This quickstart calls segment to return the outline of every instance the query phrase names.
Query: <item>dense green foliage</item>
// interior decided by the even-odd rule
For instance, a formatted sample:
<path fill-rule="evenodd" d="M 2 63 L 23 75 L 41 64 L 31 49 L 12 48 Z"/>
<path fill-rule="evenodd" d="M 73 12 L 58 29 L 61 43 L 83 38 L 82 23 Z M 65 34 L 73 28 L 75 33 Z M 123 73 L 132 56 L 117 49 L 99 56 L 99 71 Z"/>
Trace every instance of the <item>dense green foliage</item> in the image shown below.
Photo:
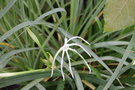
<path fill-rule="evenodd" d="M 106 0 L 9 0 L 0 0 L 0 58 L 0 88 L 8 89 L 8 88 L 16 90 L 38 90 L 36 89 L 43 90 L 81 90 L 85 89 L 100 90 L 107 90 L 108 88 L 111 90 L 129 90 L 127 89 L 135 90 L 135 66 L 133 64 L 135 57 L 135 33 L 134 26 L 122 25 L 122 27 L 115 27 L 111 30 L 116 32 L 103 32 L 106 31 L 110 31 L 107 26 L 104 30 L 104 23 L 107 24 L 108 23 L 103 21 L 107 18 L 102 15 L 106 2 Z M 68 61 L 66 55 L 64 58 L 64 73 L 67 79 L 63 81 L 60 70 L 61 55 L 58 56 L 55 65 L 56 66 L 53 77 L 50 77 L 51 73 L 51 67 L 54 56 L 59 49 L 63 44 L 65 37 L 70 38 L 74 36 L 79 36 L 83 38 L 88 41 L 92 45 L 87 45 L 80 40 L 74 39 L 71 43 L 75 42 L 82 46 L 92 57 L 90 58 L 83 50 L 76 46 L 72 47 L 78 51 L 85 59 L 89 64 L 92 70 L 91 74 L 84 62 L 79 56 L 72 52 L 69 52 L 72 64 L 73 74 L 74 72 L 74 78 L 71 77 L 68 66 Z M 122 22 L 126 21 L 130 22 L 125 18 L 121 18 Z M 106 17 L 112 18 L 112 15 Z M 125 12 L 120 15 L 122 17 Z M 121 31 L 117 31 L 118 29 L 122 29 Z M 114 21 L 112 24 L 116 24 Z M 112 14 L 116 13 L 114 11 Z M 132 13 L 135 13 L 133 10 Z"/>

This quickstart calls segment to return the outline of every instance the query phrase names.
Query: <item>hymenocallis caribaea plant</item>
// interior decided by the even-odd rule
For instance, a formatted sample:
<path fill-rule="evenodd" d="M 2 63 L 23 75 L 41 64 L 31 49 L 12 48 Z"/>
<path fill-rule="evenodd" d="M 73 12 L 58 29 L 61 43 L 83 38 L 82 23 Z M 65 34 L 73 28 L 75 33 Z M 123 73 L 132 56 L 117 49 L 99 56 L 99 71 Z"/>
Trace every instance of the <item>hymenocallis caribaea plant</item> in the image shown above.
<path fill-rule="evenodd" d="M 85 63 L 89 70 L 90 73 L 91 71 L 91 69 L 88 64 L 85 60 L 83 56 L 76 50 L 71 48 L 71 46 L 77 46 L 81 48 L 91 57 L 91 56 L 85 49 L 85 48 L 77 43 L 68 43 L 72 40 L 75 39 L 79 39 L 83 41 L 87 44 L 90 45 L 90 43 L 83 39 L 83 38 L 78 36 L 74 36 L 74 37 L 68 39 L 66 38 L 65 37 L 64 44 L 57 52 L 54 57 L 52 64 L 52 68 L 51 77 L 53 76 L 53 73 L 55 61 L 57 57 L 60 53 L 61 52 L 62 52 L 61 65 L 62 66 L 60 66 L 63 79 L 64 81 L 65 79 L 65 77 L 63 71 L 63 64 L 64 56 L 66 53 L 69 65 L 69 70 L 71 74 L 72 77 L 74 78 L 73 72 L 71 66 L 70 56 L 68 52 L 69 51 L 75 52 L 77 54 L 82 58 L 82 61 L 83 59 Z"/>

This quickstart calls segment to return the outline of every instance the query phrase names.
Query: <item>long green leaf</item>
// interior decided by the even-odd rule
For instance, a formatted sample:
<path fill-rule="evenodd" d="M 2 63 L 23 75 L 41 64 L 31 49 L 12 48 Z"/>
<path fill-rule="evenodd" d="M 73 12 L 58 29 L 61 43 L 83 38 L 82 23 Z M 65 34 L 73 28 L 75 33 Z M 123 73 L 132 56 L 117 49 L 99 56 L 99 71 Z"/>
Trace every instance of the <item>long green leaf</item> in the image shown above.
<path fill-rule="evenodd" d="M 71 0 L 71 5 L 70 12 L 71 10 L 70 14 L 71 12 L 70 21 L 70 30 L 73 35 L 75 32 L 75 28 L 77 24 L 78 18 L 79 4 L 80 0 Z"/>
<path fill-rule="evenodd" d="M 77 90 L 84 90 L 84 88 L 80 77 L 77 71 L 73 70 L 74 72 L 75 78 L 75 82 L 77 86 Z"/>
<path fill-rule="evenodd" d="M 95 48 L 104 47 L 114 46 L 119 45 L 128 45 L 129 43 L 130 42 L 122 41 L 109 41 L 105 42 L 95 43 L 94 46 Z"/>
<path fill-rule="evenodd" d="M 45 78 L 39 78 L 41 79 L 37 79 L 31 82 L 19 90 L 28 90 L 37 84 Z"/>
<path fill-rule="evenodd" d="M 48 57 L 47 54 L 42 47 L 42 46 L 35 34 L 27 27 L 26 29 L 28 33 L 31 37 L 33 40 L 33 41 L 37 42 L 36 43 L 39 47 L 46 57 L 47 58 Z"/>
<path fill-rule="evenodd" d="M 43 69 L 39 69 L 37 70 L 25 71 L 21 72 L 7 73 L 0 73 L 0 88 L 11 85 L 16 84 L 27 81 L 32 80 L 33 80 L 46 77 L 50 77 L 50 75 L 51 71 L 49 70 Z M 54 76 L 59 76 L 60 74 L 60 73 L 55 71 L 54 74 Z"/>

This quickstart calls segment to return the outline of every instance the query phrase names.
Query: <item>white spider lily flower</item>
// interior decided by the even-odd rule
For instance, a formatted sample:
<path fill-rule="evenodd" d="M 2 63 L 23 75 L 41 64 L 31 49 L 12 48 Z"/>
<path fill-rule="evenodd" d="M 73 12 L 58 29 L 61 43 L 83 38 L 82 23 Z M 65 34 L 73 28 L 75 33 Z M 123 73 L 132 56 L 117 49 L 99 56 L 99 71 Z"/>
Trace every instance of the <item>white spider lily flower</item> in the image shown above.
<path fill-rule="evenodd" d="M 53 76 L 53 73 L 55 61 L 60 52 L 62 52 L 61 64 L 60 69 L 61 67 L 61 73 L 64 81 L 65 79 L 65 77 L 63 71 L 63 65 L 64 57 L 65 53 L 66 53 L 69 65 L 69 72 L 70 72 L 72 77 L 74 78 L 73 72 L 71 66 L 70 55 L 69 57 L 68 51 L 70 51 L 74 52 L 80 56 L 84 61 L 89 70 L 90 73 L 91 71 L 91 69 L 88 64 L 80 53 L 78 53 L 75 49 L 69 48 L 72 46 L 77 46 L 81 48 L 91 57 L 91 56 L 84 47 L 76 43 L 73 43 L 69 44 L 67 43 L 74 39 L 79 39 L 83 41 L 87 44 L 90 45 L 89 42 L 88 42 L 82 38 L 78 36 L 75 36 L 67 40 L 67 38 L 65 38 L 64 44 L 57 52 L 54 57 L 52 64 L 52 68 L 51 77 Z"/>

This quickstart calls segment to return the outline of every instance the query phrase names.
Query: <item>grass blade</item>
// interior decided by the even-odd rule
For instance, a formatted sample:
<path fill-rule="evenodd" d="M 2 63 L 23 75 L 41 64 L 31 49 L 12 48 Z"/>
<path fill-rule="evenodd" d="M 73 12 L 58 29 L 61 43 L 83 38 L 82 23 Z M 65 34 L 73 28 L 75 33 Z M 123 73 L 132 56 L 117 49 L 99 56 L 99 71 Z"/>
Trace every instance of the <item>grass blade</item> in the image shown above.
<path fill-rule="evenodd" d="M 37 79 L 31 82 L 19 90 L 29 90 L 31 88 L 44 79 L 45 78 L 39 78 L 41 79 Z"/>
<path fill-rule="evenodd" d="M 80 77 L 77 71 L 73 70 L 74 72 L 75 78 L 75 82 L 77 86 L 77 90 L 84 90 L 84 88 Z"/>

